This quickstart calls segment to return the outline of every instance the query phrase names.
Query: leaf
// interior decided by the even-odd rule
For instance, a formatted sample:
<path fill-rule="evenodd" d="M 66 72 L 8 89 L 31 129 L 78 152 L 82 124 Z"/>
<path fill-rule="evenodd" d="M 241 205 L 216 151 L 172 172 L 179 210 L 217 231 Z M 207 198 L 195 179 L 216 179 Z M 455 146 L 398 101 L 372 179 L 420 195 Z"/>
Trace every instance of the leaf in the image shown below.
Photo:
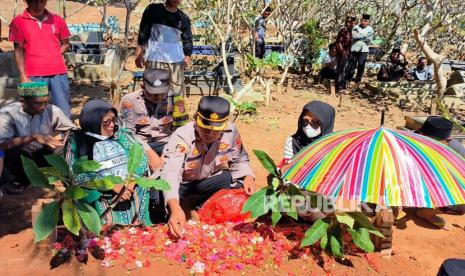
<path fill-rule="evenodd" d="M 268 172 L 274 176 L 278 177 L 277 170 L 277 168 L 275 164 L 271 158 L 264 152 L 259 150 L 253 150 L 254 153 L 263 166 Z"/>
<path fill-rule="evenodd" d="M 54 201 L 50 203 L 45 205 L 44 205 L 36 220 L 33 228 L 34 236 L 34 242 L 38 242 L 44 239 L 51 234 L 54 230 L 58 222 L 59 212 L 59 207 L 58 202 Z"/>
<path fill-rule="evenodd" d="M 98 179 L 96 179 L 87 183 L 82 187 L 90 189 L 95 189 L 101 191 L 105 191 L 112 190 L 116 184 L 120 184 L 124 182 L 122 178 L 117 176 L 105 176 L 105 177 Z"/>
<path fill-rule="evenodd" d="M 78 200 L 83 198 L 87 196 L 88 194 L 85 190 L 78 186 L 70 186 L 72 187 L 68 187 L 65 192 L 65 195 L 72 200 Z"/>
<path fill-rule="evenodd" d="M 344 213 L 340 214 L 342 215 L 337 215 L 336 213 L 336 218 L 338 222 L 346 225 L 350 228 L 353 228 L 355 220 L 354 218 Z"/>
<path fill-rule="evenodd" d="M 326 250 L 328 243 L 328 236 L 326 231 L 325 233 L 321 239 L 320 242 L 320 246 L 322 250 Z"/>
<path fill-rule="evenodd" d="M 69 167 L 66 161 L 61 157 L 57 155 L 46 155 L 44 157 L 49 164 L 53 167 L 59 170 L 64 176 L 68 176 L 69 174 Z"/>
<path fill-rule="evenodd" d="M 341 257 L 343 256 L 342 250 L 342 246 L 340 242 L 335 236 L 331 235 L 330 238 L 330 244 L 331 252 L 334 256 Z"/>
<path fill-rule="evenodd" d="M 273 190 L 266 187 L 262 189 L 251 195 L 251 196 L 246 202 L 244 205 L 241 213 L 244 214 L 248 212 L 252 213 L 251 214 L 251 217 L 254 218 L 259 217 L 269 212 L 270 207 L 267 201 L 267 197 L 271 196 L 275 192 Z"/>
<path fill-rule="evenodd" d="M 44 167 L 39 169 L 47 178 L 49 177 L 53 177 L 58 179 L 62 179 L 65 177 L 62 172 L 58 169 L 53 167 Z"/>
<path fill-rule="evenodd" d="M 333 224 L 330 230 L 329 240 L 330 244 L 331 252 L 334 256 L 341 257 L 343 257 L 343 249 L 344 247 L 342 237 L 342 232 L 341 228 L 339 224 Z"/>
<path fill-rule="evenodd" d="M 279 202 L 282 203 L 284 203 L 285 202 L 288 207 L 289 205 L 289 208 L 287 212 L 286 210 L 287 215 L 296 220 L 298 220 L 298 215 L 296 207 L 293 203 L 292 200 L 291 195 L 286 192 L 283 193 L 279 195 Z"/>
<path fill-rule="evenodd" d="M 368 230 L 369 233 L 377 236 L 382 238 L 386 238 L 385 237 L 380 231 L 376 230 Z"/>
<path fill-rule="evenodd" d="M 52 189 L 55 187 L 51 185 L 50 186 L 48 180 L 45 176 L 40 170 L 34 161 L 30 159 L 23 156 L 21 156 L 23 166 L 25 173 L 29 180 L 32 186 L 36 186 L 44 188 Z"/>
<path fill-rule="evenodd" d="M 370 221 L 366 215 L 360 212 L 347 212 L 347 214 L 353 218 L 358 225 L 369 230 L 372 230 L 377 231 L 377 229 Z"/>
<path fill-rule="evenodd" d="M 141 145 L 137 143 L 134 143 L 131 147 L 129 152 L 128 163 L 128 174 L 130 178 L 134 173 L 136 169 L 140 164 L 143 158 L 144 151 Z"/>
<path fill-rule="evenodd" d="M 101 166 L 101 164 L 96 161 L 90 160 L 87 159 L 87 156 L 84 156 L 80 158 L 73 164 L 73 170 L 74 174 L 78 174 L 92 172 L 96 172 Z"/>
<path fill-rule="evenodd" d="M 145 188 L 153 188 L 157 190 L 166 191 L 170 190 L 170 186 L 168 182 L 164 180 L 149 179 L 144 177 L 142 177 L 136 179 L 136 182 L 140 187 Z"/>
<path fill-rule="evenodd" d="M 367 228 L 361 228 L 357 230 L 349 229 L 349 233 L 352 237 L 352 239 L 355 245 L 356 245 L 361 249 L 367 252 L 374 252 L 374 245 L 370 239 L 370 235 Z"/>
<path fill-rule="evenodd" d="M 281 212 L 277 211 L 279 212 L 272 212 L 272 217 L 271 215 L 272 223 L 273 227 L 275 227 L 277 223 L 278 223 L 282 216 Z"/>
<path fill-rule="evenodd" d="M 280 182 L 279 178 L 275 177 L 272 180 L 272 186 L 274 191 L 275 189 L 275 191 L 279 188 L 280 184 Z"/>
<path fill-rule="evenodd" d="M 81 218 L 85 226 L 92 232 L 98 236 L 100 235 L 100 232 L 102 227 L 101 223 L 100 218 L 96 210 L 91 206 L 86 203 L 80 201 L 77 205 L 79 215 Z"/>
<path fill-rule="evenodd" d="M 307 230 L 303 239 L 300 246 L 303 247 L 312 245 L 322 238 L 322 237 L 326 235 L 329 227 L 329 224 L 323 219 L 319 219 L 319 220 L 315 222 L 312 226 L 312 227 Z"/>
<path fill-rule="evenodd" d="M 63 219 L 64 224 L 67 229 L 72 233 L 77 236 L 79 236 L 79 231 L 81 227 L 80 221 L 77 208 L 75 204 L 71 201 L 67 199 L 65 199 L 62 205 Z"/>

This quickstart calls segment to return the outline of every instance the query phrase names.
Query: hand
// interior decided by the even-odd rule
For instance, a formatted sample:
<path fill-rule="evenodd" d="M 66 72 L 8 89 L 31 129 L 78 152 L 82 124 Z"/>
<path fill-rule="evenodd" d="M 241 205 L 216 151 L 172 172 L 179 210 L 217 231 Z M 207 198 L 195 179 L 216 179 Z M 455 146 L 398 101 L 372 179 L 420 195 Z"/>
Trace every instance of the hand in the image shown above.
<path fill-rule="evenodd" d="M 170 230 L 171 233 L 175 236 L 179 238 L 182 238 L 184 229 L 184 227 L 186 220 L 185 214 L 181 207 L 180 208 L 179 203 L 176 204 L 178 205 L 173 208 L 170 204 L 171 214 L 168 223 Z"/>
<path fill-rule="evenodd" d="M 147 154 L 149 165 L 150 169 L 153 171 L 157 170 L 159 168 L 163 165 L 163 160 L 155 151 L 150 149 L 146 152 Z"/>
<path fill-rule="evenodd" d="M 36 134 L 32 135 L 33 139 L 40 144 L 45 145 L 51 148 L 52 149 L 54 149 L 58 147 L 64 146 L 63 142 L 60 141 L 52 136 L 48 135 L 47 136 L 39 134 Z"/>
<path fill-rule="evenodd" d="M 143 48 L 141 46 L 137 46 L 136 51 L 136 56 L 135 63 L 138 68 L 143 68 L 145 65 L 145 61 L 143 53 Z"/>
<path fill-rule="evenodd" d="M 27 83 L 32 81 L 25 75 L 20 75 L 20 83 Z"/>
<path fill-rule="evenodd" d="M 189 56 L 185 56 L 184 59 L 184 68 L 186 69 L 190 67 L 191 63 L 191 57 Z"/>
<path fill-rule="evenodd" d="M 120 197 L 120 201 L 126 201 L 131 199 L 132 195 L 132 191 L 130 190 L 126 187 L 126 188 L 121 198 Z M 119 194 L 123 188 L 125 186 L 121 184 L 115 184 L 113 190 L 116 194 Z"/>
<path fill-rule="evenodd" d="M 243 188 L 246 194 L 248 195 L 252 195 L 255 191 L 256 187 L 255 180 L 252 176 L 246 176 L 243 181 Z"/>

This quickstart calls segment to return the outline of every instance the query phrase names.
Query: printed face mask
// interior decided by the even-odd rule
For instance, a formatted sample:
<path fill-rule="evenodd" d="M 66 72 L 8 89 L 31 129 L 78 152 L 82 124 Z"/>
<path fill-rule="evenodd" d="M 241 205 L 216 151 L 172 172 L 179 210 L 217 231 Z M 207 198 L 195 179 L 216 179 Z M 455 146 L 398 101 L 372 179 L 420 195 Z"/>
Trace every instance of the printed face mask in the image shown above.
<path fill-rule="evenodd" d="M 308 125 L 304 128 L 304 132 L 308 138 L 313 138 L 319 136 L 321 133 L 321 127 L 319 127 L 316 129 L 315 129 L 309 125 Z"/>

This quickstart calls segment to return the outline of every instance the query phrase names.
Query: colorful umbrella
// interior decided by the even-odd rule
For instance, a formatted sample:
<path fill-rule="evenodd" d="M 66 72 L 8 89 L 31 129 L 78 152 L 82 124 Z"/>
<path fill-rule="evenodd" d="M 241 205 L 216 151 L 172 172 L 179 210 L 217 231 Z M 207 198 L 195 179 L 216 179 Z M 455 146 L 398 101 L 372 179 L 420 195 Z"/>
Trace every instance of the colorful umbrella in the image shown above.
<path fill-rule="evenodd" d="M 404 131 L 395 131 L 382 127 L 375 129 L 363 129 L 347 130 L 330 134 L 320 139 L 301 151 L 291 162 L 282 169 L 284 178 L 304 189 L 327 196 L 391 206 L 426 207 L 430 208 L 461 204 L 465 204 L 465 160 L 451 149 L 441 143 L 421 135 Z"/>

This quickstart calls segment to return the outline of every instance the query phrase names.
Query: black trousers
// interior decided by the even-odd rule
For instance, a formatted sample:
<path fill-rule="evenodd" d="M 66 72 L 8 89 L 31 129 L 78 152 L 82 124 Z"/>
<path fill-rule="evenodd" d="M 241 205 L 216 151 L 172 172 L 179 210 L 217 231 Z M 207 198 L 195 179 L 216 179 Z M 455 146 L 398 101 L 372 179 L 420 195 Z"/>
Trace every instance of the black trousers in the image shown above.
<path fill-rule="evenodd" d="M 363 77 L 363 76 L 365 69 L 365 65 L 367 60 L 368 54 L 367 52 L 352 52 L 348 67 L 347 78 L 348 82 L 352 80 L 356 70 L 358 71 L 354 80 L 356 83 L 360 83 Z"/>
<path fill-rule="evenodd" d="M 242 185 L 237 185 L 232 188 L 232 180 L 231 171 L 224 170 L 219 174 L 202 180 L 180 185 L 179 192 L 179 199 L 182 207 L 185 200 L 192 201 L 190 205 L 194 205 L 196 209 L 200 208 L 209 198 L 221 189 L 233 189 L 242 188 Z M 150 215 L 152 223 L 157 223 L 166 222 L 168 218 L 168 214 L 165 207 L 165 202 L 161 191 L 156 190 L 151 192 Z"/>
<path fill-rule="evenodd" d="M 347 70 L 349 58 L 345 58 L 339 55 L 336 57 L 337 61 L 337 69 L 336 88 L 337 90 L 346 89 L 346 85 L 347 81 L 346 76 L 347 78 Z"/>
<path fill-rule="evenodd" d="M 328 79 L 330 79 L 335 80 L 337 76 L 337 70 L 328 68 L 327 66 L 320 71 L 320 74 L 321 78 Z"/>
<path fill-rule="evenodd" d="M 259 39 L 255 41 L 255 57 L 262 59 L 264 58 L 265 54 L 265 41 L 260 39 Z"/>
<path fill-rule="evenodd" d="M 1 179 L 1 183 L 7 182 L 16 181 L 23 185 L 26 185 L 30 183 L 24 171 L 22 164 L 21 156 L 26 157 L 35 161 L 38 167 L 46 167 L 50 166 L 47 162 L 43 156 L 51 154 L 56 154 L 60 153 L 64 149 L 60 148 L 53 150 L 48 148 L 44 148 L 36 152 L 31 153 L 22 149 L 18 147 L 5 151 L 4 166 L 4 170 Z"/>

